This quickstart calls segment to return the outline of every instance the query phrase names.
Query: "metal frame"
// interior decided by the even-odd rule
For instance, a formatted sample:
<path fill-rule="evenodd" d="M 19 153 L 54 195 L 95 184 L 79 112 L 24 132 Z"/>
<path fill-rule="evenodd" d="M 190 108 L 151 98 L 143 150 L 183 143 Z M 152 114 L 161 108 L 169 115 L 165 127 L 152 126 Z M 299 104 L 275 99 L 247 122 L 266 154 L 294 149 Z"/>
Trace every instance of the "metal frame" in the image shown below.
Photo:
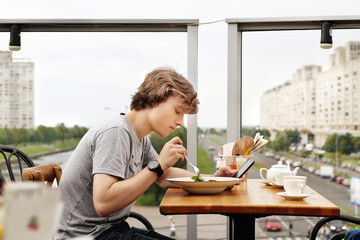
<path fill-rule="evenodd" d="M 338 16 L 330 17 L 326 16 L 322 17 L 317 16 L 315 17 L 299 17 L 277 18 L 232 18 L 226 19 L 228 26 L 228 83 L 227 116 L 227 141 L 232 142 L 241 137 L 241 129 L 242 123 L 241 119 L 242 93 L 242 32 L 255 31 L 270 31 L 293 30 L 308 30 L 321 29 L 321 21 L 331 21 L 333 29 L 349 29 L 360 28 L 360 16 Z M 229 218 L 227 223 L 228 227 L 228 239 L 232 239 L 235 233 L 233 229 L 237 227 L 232 227 L 235 223 L 232 218 Z M 242 236 L 242 239 L 252 239 L 254 232 L 248 232 L 248 236 Z"/>
<path fill-rule="evenodd" d="M 188 79 L 192 84 L 196 91 L 198 86 L 198 29 L 199 19 L 0 19 L 0 32 L 10 32 L 10 26 L 14 24 L 21 24 L 21 32 L 188 32 L 188 50 L 187 52 L 188 56 L 187 61 Z M 188 152 L 189 157 L 194 165 L 197 165 L 197 137 L 197 114 L 189 115 L 187 120 L 188 126 L 187 132 Z M 187 232 L 187 239 L 197 239 L 197 232 L 196 215 L 188 216 Z"/>
<path fill-rule="evenodd" d="M 197 19 L 0 19 L 0 32 L 9 32 L 11 24 L 21 24 L 21 32 L 187 32 L 187 26 L 192 25 L 197 26 L 199 22 Z"/>

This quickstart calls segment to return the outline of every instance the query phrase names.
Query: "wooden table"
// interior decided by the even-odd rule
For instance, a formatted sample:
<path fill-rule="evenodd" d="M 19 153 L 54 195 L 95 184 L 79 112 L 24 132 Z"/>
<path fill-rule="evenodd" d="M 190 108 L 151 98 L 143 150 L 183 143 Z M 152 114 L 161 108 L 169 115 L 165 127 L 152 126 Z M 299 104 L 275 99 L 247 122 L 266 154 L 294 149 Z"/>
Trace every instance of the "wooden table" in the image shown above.
<path fill-rule="evenodd" d="M 271 215 L 317 216 L 338 216 L 340 213 L 340 209 L 308 186 L 305 189 L 305 193 L 311 193 L 311 195 L 303 200 L 297 201 L 291 200 L 287 200 L 276 194 L 278 192 L 282 192 L 285 190 L 271 186 L 266 186 L 257 179 L 248 179 L 246 184 L 242 183 L 231 190 L 227 190 L 215 195 L 192 195 L 187 193 L 181 189 L 177 188 L 168 189 L 160 205 L 160 211 L 163 215 L 186 214 L 221 214 L 229 217 L 229 222 L 228 227 L 230 239 L 255 239 L 255 218 Z"/>

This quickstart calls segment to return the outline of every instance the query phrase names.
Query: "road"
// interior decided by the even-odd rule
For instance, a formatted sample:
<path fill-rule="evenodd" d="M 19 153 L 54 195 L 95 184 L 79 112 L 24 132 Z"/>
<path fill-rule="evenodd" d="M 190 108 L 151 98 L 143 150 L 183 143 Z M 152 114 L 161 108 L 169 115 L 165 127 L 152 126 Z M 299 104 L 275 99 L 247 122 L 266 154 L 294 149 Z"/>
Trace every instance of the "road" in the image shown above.
<path fill-rule="evenodd" d="M 316 191 L 340 207 L 342 214 L 353 214 L 354 206 L 350 203 L 349 188 L 347 187 L 333 182 L 328 179 L 324 179 L 311 173 L 306 172 L 300 169 L 297 175 L 307 176 L 307 184 Z M 282 231 L 278 232 L 267 232 L 264 228 L 264 218 L 257 219 L 256 228 L 256 238 L 270 238 L 281 237 L 285 239 L 289 237 L 289 222 L 291 221 L 293 225 L 293 229 L 291 238 L 294 239 L 297 237 L 300 239 L 306 239 L 306 235 L 308 230 L 309 225 L 312 226 L 320 219 L 316 217 L 279 216 L 278 217 L 282 226 Z M 226 143 L 226 138 L 219 136 L 213 136 L 210 138 L 206 137 L 200 139 L 200 145 L 208 152 L 209 156 L 216 156 L 220 148 L 219 142 Z M 255 152 L 254 160 L 269 168 L 273 165 L 277 164 L 277 160 L 265 156 L 265 155 Z M 255 179 L 260 179 L 259 170 L 254 167 L 250 169 L 248 177 Z M 216 151 L 209 151 L 209 146 L 214 147 Z"/>

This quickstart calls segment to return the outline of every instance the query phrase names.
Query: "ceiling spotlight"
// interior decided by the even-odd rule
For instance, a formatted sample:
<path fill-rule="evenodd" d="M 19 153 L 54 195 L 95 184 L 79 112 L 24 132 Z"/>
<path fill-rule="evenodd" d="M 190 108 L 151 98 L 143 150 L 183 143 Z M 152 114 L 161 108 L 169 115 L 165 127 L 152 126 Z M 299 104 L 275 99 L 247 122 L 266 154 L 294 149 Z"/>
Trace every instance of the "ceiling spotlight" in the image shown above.
<path fill-rule="evenodd" d="M 323 23 L 322 21 L 321 32 L 321 36 L 320 47 L 324 49 L 328 49 L 332 48 L 332 42 L 333 44 L 332 37 L 332 26 L 330 22 L 326 21 L 324 21 Z"/>
<path fill-rule="evenodd" d="M 10 38 L 9 49 L 12 51 L 17 51 L 21 49 L 21 44 L 20 33 L 21 28 L 19 24 L 13 24 L 12 26 L 11 24 L 10 34 Z"/>

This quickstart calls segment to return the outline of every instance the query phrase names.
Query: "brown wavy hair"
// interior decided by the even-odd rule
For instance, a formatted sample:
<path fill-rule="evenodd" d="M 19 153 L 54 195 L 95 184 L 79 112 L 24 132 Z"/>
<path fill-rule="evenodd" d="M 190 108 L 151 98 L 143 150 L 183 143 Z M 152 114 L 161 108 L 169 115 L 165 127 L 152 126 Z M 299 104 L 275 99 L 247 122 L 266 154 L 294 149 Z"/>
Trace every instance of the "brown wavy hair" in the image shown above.
<path fill-rule="evenodd" d="M 194 114 L 198 112 L 198 106 L 199 102 L 197 98 L 197 93 L 194 89 L 190 82 L 184 77 L 171 68 L 166 67 L 162 67 L 154 70 L 146 75 L 144 82 L 140 86 L 137 91 L 132 97 L 132 101 L 130 106 L 131 110 L 139 110 L 144 109 L 148 107 L 152 107 L 156 106 L 160 103 L 165 101 L 171 96 L 175 94 L 179 94 L 183 98 L 184 102 L 183 110 L 187 114 Z"/>

